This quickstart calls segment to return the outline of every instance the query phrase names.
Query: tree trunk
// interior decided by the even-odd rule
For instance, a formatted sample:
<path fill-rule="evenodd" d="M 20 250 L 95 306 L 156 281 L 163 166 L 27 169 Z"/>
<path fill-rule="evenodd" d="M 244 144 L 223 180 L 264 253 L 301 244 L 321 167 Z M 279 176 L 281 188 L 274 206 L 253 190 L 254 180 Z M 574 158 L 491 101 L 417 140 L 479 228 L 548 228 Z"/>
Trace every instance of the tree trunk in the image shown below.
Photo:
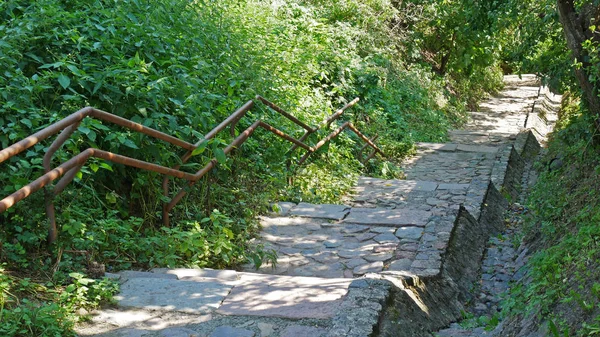
<path fill-rule="evenodd" d="M 590 29 L 590 25 L 593 23 L 592 19 L 598 19 L 600 14 L 599 7 L 591 4 L 583 6 L 579 12 L 575 8 L 573 0 L 557 0 L 557 5 L 560 21 L 561 22 L 568 46 L 571 51 L 576 62 L 581 63 L 583 66 L 575 70 L 576 76 L 591 114 L 595 117 L 595 122 L 596 130 L 600 133 L 600 98 L 598 95 L 598 87 L 590 81 L 590 72 L 595 70 L 588 61 L 589 59 L 587 51 L 583 47 L 583 43 L 589 39 L 598 40 Z"/>

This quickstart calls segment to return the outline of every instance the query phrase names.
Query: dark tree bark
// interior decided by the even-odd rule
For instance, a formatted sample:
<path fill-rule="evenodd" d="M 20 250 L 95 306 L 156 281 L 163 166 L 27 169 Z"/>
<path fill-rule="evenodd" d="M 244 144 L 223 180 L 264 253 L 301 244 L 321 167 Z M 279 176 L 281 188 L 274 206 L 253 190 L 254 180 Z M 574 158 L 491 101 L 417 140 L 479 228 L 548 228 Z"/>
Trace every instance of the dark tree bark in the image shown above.
<path fill-rule="evenodd" d="M 576 76 L 584 95 L 584 98 L 590 111 L 595 118 L 595 124 L 596 128 L 600 133 L 600 100 L 598 87 L 589 80 L 590 71 L 594 71 L 591 64 L 588 62 L 589 56 L 587 52 L 583 47 L 583 43 L 590 39 L 595 39 L 598 43 L 598 34 L 594 34 L 590 29 L 590 25 L 597 24 L 600 17 L 600 7 L 589 4 L 585 5 L 577 12 L 573 0 L 557 0 L 557 5 L 560 21 L 561 22 L 568 46 L 572 53 L 575 60 L 583 65 L 581 68 L 575 70 Z"/>

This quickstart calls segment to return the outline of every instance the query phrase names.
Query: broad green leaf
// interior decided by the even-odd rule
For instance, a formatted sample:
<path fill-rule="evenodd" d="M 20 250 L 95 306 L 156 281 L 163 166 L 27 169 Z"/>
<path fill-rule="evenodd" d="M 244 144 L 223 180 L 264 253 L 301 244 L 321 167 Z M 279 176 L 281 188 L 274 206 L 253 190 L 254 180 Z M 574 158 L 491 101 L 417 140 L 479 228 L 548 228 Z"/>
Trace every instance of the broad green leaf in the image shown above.
<path fill-rule="evenodd" d="M 90 129 L 84 126 L 80 126 L 78 127 L 78 131 L 79 131 L 84 134 L 88 135 L 91 131 Z"/>
<path fill-rule="evenodd" d="M 55 63 L 49 64 L 45 64 L 39 67 L 41 69 L 53 68 L 55 69 L 60 67 L 65 64 L 63 63 L 65 62 L 57 62 Z"/>
<path fill-rule="evenodd" d="M 215 152 L 215 156 L 219 164 L 224 164 L 226 161 L 227 160 L 226 155 L 222 149 L 216 149 Z"/>
<path fill-rule="evenodd" d="M 71 81 L 70 81 L 69 77 L 63 74 L 60 74 L 58 77 L 58 81 L 61 86 L 65 89 L 67 89 L 70 85 Z"/>
<path fill-rule="evenodd" d="M 90 132 L 86 134 L 89 140 L 91 140 L 93 143 L 96 139 L 96 132 L 92 130 L 90 130 Z"/>
<path fill-rule="evenodd" d="M 71 64 L 67 64 L 67 66 L 66 67 L 74 74 L 78 76 L 82 76 L 84 75 L 81 70 L 78 69 L 75 65 Z"/>
<path fill-rule="evenodd" d="M 109 166 L 111 165 L 105 162 L 101 162 L 103 163 L 100 163 L 100 167 L 101 167 L 112 172 L 113 170 L 111 166 Z"/>
<path fill-rule="evenodd" d="M 204 152 L 206 148 L 208 142 L 207 141 L 203 141 L 205 142 L 200 143 L 198 147 L 192 151 L 192 156 L 195 156 Z"/>
<path fill-rule="evenodd" d="M 134 142 L 129 139 L 125 139 L 122 143 L 124 145 L 131 148 L 135 149 L 139 149 L 139 148 Z"/>
<path fill-rule="evenodd" d="M 32 123 L 29 119 L 25 118 L 24 118 L 20 120 L 22 124 L 26 125 L 27 127 L 32 128 Z"/>

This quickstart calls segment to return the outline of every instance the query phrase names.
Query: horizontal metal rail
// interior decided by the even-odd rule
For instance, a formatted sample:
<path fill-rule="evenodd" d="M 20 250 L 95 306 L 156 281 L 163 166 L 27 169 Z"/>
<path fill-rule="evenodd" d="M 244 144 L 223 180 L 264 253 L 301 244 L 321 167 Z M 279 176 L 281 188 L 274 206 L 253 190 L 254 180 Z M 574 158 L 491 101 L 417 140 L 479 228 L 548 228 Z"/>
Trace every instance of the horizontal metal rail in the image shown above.
<path fill-rule="evenodd" d="M 201 169 L 194 174 L 181 171 L 180 166 L 191 158 L 195 149 L 216 136 L 220 132 L 229 126 L 233 136 L 238 122 L 254 105 L 254 101 L 248 101 L 196 143 L 192 144 L 153 129 L 106 112 L 89 107 L 80 110 L 20 141 L 0 151 L 0 163 L 22 152 L 49 137 L 62 131 L 48 149 L 43 158 L 44 175 L 23 187 L 0 201 L 0 213 L 59 178 L 52 190 L 46 190 L 46 211 L 50 221 L 48 239 L 50 243 L 56 240 L 57 234 L 55 215 L 52 199 L 63 191 L 76 175 L 89 158 L 95 157 L 120 164 L 145 170 L 164 174 L 163 187 L 164 194 L 168 197 L 169 187 L 168 177 L 174 177 L 186 180 L 191 187 L 219 163 L 214 157 Z M 142 133 L 180 147 L 188 151 L 181 157 L 181 164 L 171 168 L 139 160 L 94 148 L 88 148 L 52 170 L 51 163 L 52 157 L 77 129 L 84 117 L 91 117 L 110 122 L 134 131 Z M 358 102 L 358 97 L 338 110 L 317 127 L 312 128 L 273 103 L 260 96 L 255 96 L 258 100 L 305 130 L 304 134 L 299 140 L 261 120 L 256 121 L 237 136 L 223 151 L 227 155 L 240 146 L 260 127 L 293 144 L 292 151 L 299 147 L 308 152 L 298 161 L 298 166 L 306 161 L 309 156 L 347 128 L 366 143 L 358 152 L 362 158 L 362 151 L 369 145 L 374 151 L 362 162 L 365 163 L 377 154 L 384 156 L 383 152 L 374 144 L 375 137 L 370 139 L 365 136 L 349 122 L 344 123 L 313 147 L 305 143 L 306 138 L 323 127 L 328 126 L 342 115 L 344 111 Z M 169 213 L 186 194 L 186 188 L 182 188 L 170 201 L 163 206 L 163 221 L 166 226 L 170 224 Z"/>

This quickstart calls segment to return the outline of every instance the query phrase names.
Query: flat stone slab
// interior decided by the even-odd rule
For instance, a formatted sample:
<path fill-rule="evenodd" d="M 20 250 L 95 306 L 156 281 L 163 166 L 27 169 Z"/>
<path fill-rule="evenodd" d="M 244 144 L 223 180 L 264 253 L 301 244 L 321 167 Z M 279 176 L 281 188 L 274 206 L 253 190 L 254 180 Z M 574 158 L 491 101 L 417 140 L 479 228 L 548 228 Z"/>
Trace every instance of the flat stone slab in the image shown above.
<path fill-rule="evenodd" d="M 409 271 L 411 267 L 411 265 L 413 261 L 409 259 L 398 259 L 400 260 L 393 261 L 390 265 L 388 269 L 390 271 Z"/>
<path fill-rule="evenodd" d="M 310 277 L 297 277 L 251 274 L 244 274 L 240 280 L 240 284 L 235 286 L 223 302 L 217 312 L 226 315 L 241 315 L 275 317 L 295 319 L 311 318 L 322 319 L 333 317 L 338 310 L 343 298 L 347 293 L 351 279 L 329 279 Z"/>
<path fill-rule="evenodd" d="M 416 226 L 423 227 L 425 225 L 432 214 L 428 211 L 409 210 L 397 209 L 375 208 L 352 208 L 349 215 L 342 221 L 345 223 L 351 223 L 368 225 L 391 226 L 397 227 L 404 226 Z"/>
<path fill-rule="evenodd" d="M 423 229 L 418 227 L 401 227 L 396 230 L 395 235 L 397 237 L 401 239 L 416 240 L 420 239 L 423 234 Z"/>
<path fill-rule="evenodd" d="M 131 278 L 121 286 L 120 292 L 115 298 L 118 302 L 119 306 L 126 308 L 141 308 L 151 310 L 176 311 L 188 313 L 200 314 L 209 312 L 219 307 L 219 305 L 232 288 L 232 286 L 217 282 L 181 281 L 183 280 L 155 278 Z"/>
<path fill-rule="evenodd" d="M 135 271 L 125 270 L 127 271 L 122 271 L 117 274 L 116 273 L 117 277 L 120 281 L 122 283 L 130 279 L 139 278 L 162 279 L 172 279 L 176 280 L 178 276 L 174 275 L 164 274 L 159 274 L 151 272 Z"/>
<path fill-rule="evenodd" d="M 289 211 L 289 214 L 293 216 L 328 219 L 335 220 L 341 220 L 349 211 L 350 207 L 344 205 L 322 204 L 318 204 L 300 203 Z"/>
<path fill-rule="evenodd" d="M 499 150 L 498 149 L 497 147 L 486 146 L 476 145 L 469 145 L 461 144 L 457 146 L 457 151 L 468 152 L 474 152 L 491 153 L 495 153 Z"/>
<path fill-rule="evenodd" d="M 458 144 L 448 143 L 418 143 L 416 144 L 417 148 L 422 149 L 430 150 L 441 151 L 453 152 L 457 150 Z"/>
<path fill-rule="evenodd" d="M 233 270 L 220 270 L 212 269 L 204 268 L 206 269 L 192 268 L 155 268 L 151 270 L 152 273 L 160 275 L 172 275 L 176 278 L 184 280 L 189 279 L 199 280 L 204 279 L 208 280 L 213 279 L 221 281 L 236 281 L 238 278 L 237 272 Z"/>
<path fill-rule="evenodd" d="M 469 188 L 470 184 L 466 184 L 450 183 L 444 183 L 446 184 L 441 184 L 438 186 L 438 190 L 466 190 Z"/>
<path fill-rule="evenodd" d="M 377 261 L 367 264 L 358 266 L 354 268 L 353 272 L 357 275 L 362 275 L 368 273 L 377 273 L 382 271 L 384 265 L 382 261 Z"/>
<path fill-rule="evenodd" d="M 368 187 L 388 190 L 389 189 L 395 190 L 397 192 L 409 192 L 416 191 L 431 192 L 437 190 L 438 183 L 430 181 L 404 180 L 386 180 L 377 178 L 365 177 L 360 177 L 358 180 L 358 186 L 354 189 L 360 193 Z"/>

